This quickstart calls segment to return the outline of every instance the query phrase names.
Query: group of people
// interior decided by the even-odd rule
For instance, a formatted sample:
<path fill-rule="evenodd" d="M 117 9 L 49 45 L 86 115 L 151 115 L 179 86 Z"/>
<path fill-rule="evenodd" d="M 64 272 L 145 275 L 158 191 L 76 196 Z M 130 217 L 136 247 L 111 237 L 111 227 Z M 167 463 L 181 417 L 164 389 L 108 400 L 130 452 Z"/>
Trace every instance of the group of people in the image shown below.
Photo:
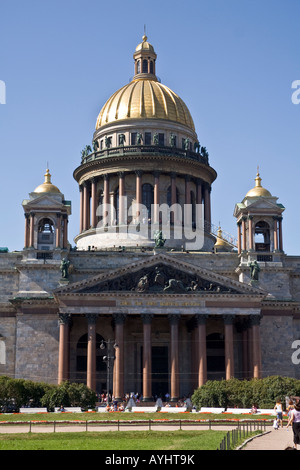
<path fill-rule="evenodd" d="M 288 431 L 289 426 L 292 426 L 293 433 L 293 437 L 294 449 L 297 449 L 297 445 L 300 445 L 300 399 L 295 403 L 290 399 L 287 409 L 288 422 L 286 427 Z M 280 428 L 278 427 L 283 428 L 283 409 L 281 401 L 277 399 L 276 405 L 275 403 L 274 409 L 276 413 L 276 418 L 273 423 L 273 426 L 276 431 Z"/>
<path fill-rule="evenodd" d="M 117 411 L 131 411 L 132 407 L 137 405 L 141 400 L 142 402 L 143 396 L 139 393 L 126 393 L 122 398 L 122 400 L 117 400 L 110 394 L 102 392 L 98 397 L 100 402 L 106 404 L 106 412 Z M 162 407 L 170 407 L 170 394 L 166 393 L 164 397 L 161 395 L 154 395 L 152 398 L 156 405 L 157 411 L 160 411 Z M 184 397 L 178 401 L 175 406 L 178 407 L 185 407 L 187 411 L 192 411 L 193 406 L 190 397 Z"/>

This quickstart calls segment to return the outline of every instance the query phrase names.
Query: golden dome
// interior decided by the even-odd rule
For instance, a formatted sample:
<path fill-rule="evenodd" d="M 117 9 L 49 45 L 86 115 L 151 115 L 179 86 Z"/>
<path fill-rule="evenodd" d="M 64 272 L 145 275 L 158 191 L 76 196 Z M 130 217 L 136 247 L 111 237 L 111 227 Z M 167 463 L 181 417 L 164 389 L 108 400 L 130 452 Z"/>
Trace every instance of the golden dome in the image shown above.
<path fill-rule="evenodd" d="M 144 33 L 143 40 L 137 47 L 133 56 L 135 61 L 135 74 L 131 82 L 122 87 L 111 96 L 105 104 L 99 114 L 96 123 L 96 130 L 108 124 L 130 119 L 160 119 L 177 122 L 186 126 L 195 131 L 194 123 L 190 113 L 186 105 L 179 96 L 166 86 L 160 83 L 156 76 L 155 72 L 156 54 L 153 47 L 147 40 L 147 36 Z"/>
<path fill-rule="evenodd" d="M 218 228 L 217 238 L 215 243 L 215 247 L 222 246 L 220 247 L 224 246 L 228 247 L 228 243 L 223 239 L 221 227 Z"/>
<path fill-rule="evenodd" d="M 266 189 L 261 186 L 261 179 L 259 173 L 258 171 L 255 180 L 256 184 L 254 188 L 253 188 L 249 191 L 248 192 L 245 197 L 258 197 L 262 196 L 267 197 L 272 197 L 271 193 Z"/>
<path fill-rule="evenodd" d="M 113 122 L 129 119 L 162 119 L 174 121 L 184 125 L 195 131 L 194 123 L 190 113 L 186 105 L 180 97 L 170 89 L 156 80 L 144 79 L 140 79 L 136 79 L 124 86 L 112 95 L 103 107 L 97 119 L 96 125 L 96 129 Z"/>
<path fill-rule="evenodd" d="M 34 190 L 34 193 L 59 193 L 61 194 L 59 189 L 54 185 L 51 182 L 51 175 L 49 171 L 49 169 L 47 169 L 45 175 L 45 181 Z"/>

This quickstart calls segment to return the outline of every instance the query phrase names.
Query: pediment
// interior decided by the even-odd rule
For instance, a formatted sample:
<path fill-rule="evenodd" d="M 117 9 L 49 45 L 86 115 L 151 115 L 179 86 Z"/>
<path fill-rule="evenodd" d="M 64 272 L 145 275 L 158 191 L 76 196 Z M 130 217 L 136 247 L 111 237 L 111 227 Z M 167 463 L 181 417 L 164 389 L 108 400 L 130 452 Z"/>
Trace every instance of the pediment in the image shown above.
<path fill-rule="evenodd" d="M 269 209 L 267 210 L 274 209 L 278 209 L 277 203 L 276 202 L 277 198 L 273 198 L 273 200 L 270 200 L 270 198 L 267 198 L 261 197 L 252 202 L 248 202 L 247 207 L 247 208 L 251 207 L 252 210 L 252 208 L 263 209 Z"/>
<path fill-rule="evenodd" d="M 46 195 L 42 195 L 40 196 L 35 198 L 31 200 L 27 200 L 23 202 L 23 206 L 30 207 L 38 208 L 39 207 L 59 207 L 63 206 L 62 201 L 50 196 Z"/>
<path fill-rule="evenodd" d="M 241 294 L 262 296 L 266 295 L 262 290 L 239 282 L 218 274 L 214 272 L 177 259 L 171 255 L 159 254 L 133 264 L 129 264 L 119 269 L 109 271 L 76 283 L 73 283 L 55 290 L 54 294 L 58 297 L 65 294 L 77 294 L 81 295 L 88 294 L 90 295 L 104 293 L 127 293 L 152 294 L 188 294 L 192 295 L 197 294 Z"/>

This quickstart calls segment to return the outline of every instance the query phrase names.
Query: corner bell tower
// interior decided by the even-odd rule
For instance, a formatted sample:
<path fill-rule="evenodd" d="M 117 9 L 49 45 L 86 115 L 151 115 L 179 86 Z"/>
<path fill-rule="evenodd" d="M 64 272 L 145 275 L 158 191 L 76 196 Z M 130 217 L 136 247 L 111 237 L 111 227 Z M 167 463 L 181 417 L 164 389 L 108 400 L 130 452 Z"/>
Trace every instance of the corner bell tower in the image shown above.
<path fill-rule="evenodd" d="M 261 178 L 258 170 L 255 180 L 255 187 L 248 192 L 241 203 L 236 204 L 234 214 L 237 220 L 238 234 L 238 252 L 241 264 L 247 264 L 253 261 L 262 262 L 280 262 L 283 252 L 282 215 L 285 209 L 283 205 L 277 202 L 278 198 L 273 196 L 270 192 L 261 185 Z"/>
<path fill-rule="evenodd" d="M 64 196 L 56 186 L 51 181 L 51 175 L 48 168 L 44 176 L 45 178 L 44 182 L 36 188 L 33 192 L 29 194 L 30 198 L 23 201 L 22 204 L 24 210 L 25 220 L 25 238 L 24 249 L 31 253 L 38 259 L 50 259 L 55 258 L 55 253 L 60 254 L 60 250 L 68 250 L 68 218 L 71 213 L 71 201 L 65 201 Z"/>

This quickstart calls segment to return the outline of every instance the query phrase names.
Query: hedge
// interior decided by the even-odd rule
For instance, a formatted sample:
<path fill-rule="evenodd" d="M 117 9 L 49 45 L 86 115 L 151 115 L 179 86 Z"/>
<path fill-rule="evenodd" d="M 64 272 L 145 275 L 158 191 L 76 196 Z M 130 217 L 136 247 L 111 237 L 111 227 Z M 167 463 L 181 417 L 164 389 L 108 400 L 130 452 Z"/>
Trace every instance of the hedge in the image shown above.
<path fill-rule="evenodd" d="M 13 379 L 6 376 L 0 376 L 0 412 L 18 412 L 21 407 L 37 408 L 42 407 L 47 407 L 48 411 L 53 411 L 55 406 L 76 406 L 84 409 L 96 407 L 97 395 L 85 385 L 83 384 L 65 382 L 60 385 L 55 385 L 39 382 L 34 382 L 23 379 Z"/>
<path fill-rule="evenodd" d="M 292 378 L 279 376 L 271 376 L 261 379 L 241 380 L 235 379 L 216 381 L 207 381 L 206 384 L 194 391 L 192 398 L 192 402 L 197 409 L 204 407 L 222 407 L 226 408 L 230 407 L 245 408 L 251 409 L 252 405 L 256 405 L 259 408 L 273 408 L 277 400 L 280 399 L 284 407 L 286 397 L 295 396 L 300 396 L 300 380 Z"/>

